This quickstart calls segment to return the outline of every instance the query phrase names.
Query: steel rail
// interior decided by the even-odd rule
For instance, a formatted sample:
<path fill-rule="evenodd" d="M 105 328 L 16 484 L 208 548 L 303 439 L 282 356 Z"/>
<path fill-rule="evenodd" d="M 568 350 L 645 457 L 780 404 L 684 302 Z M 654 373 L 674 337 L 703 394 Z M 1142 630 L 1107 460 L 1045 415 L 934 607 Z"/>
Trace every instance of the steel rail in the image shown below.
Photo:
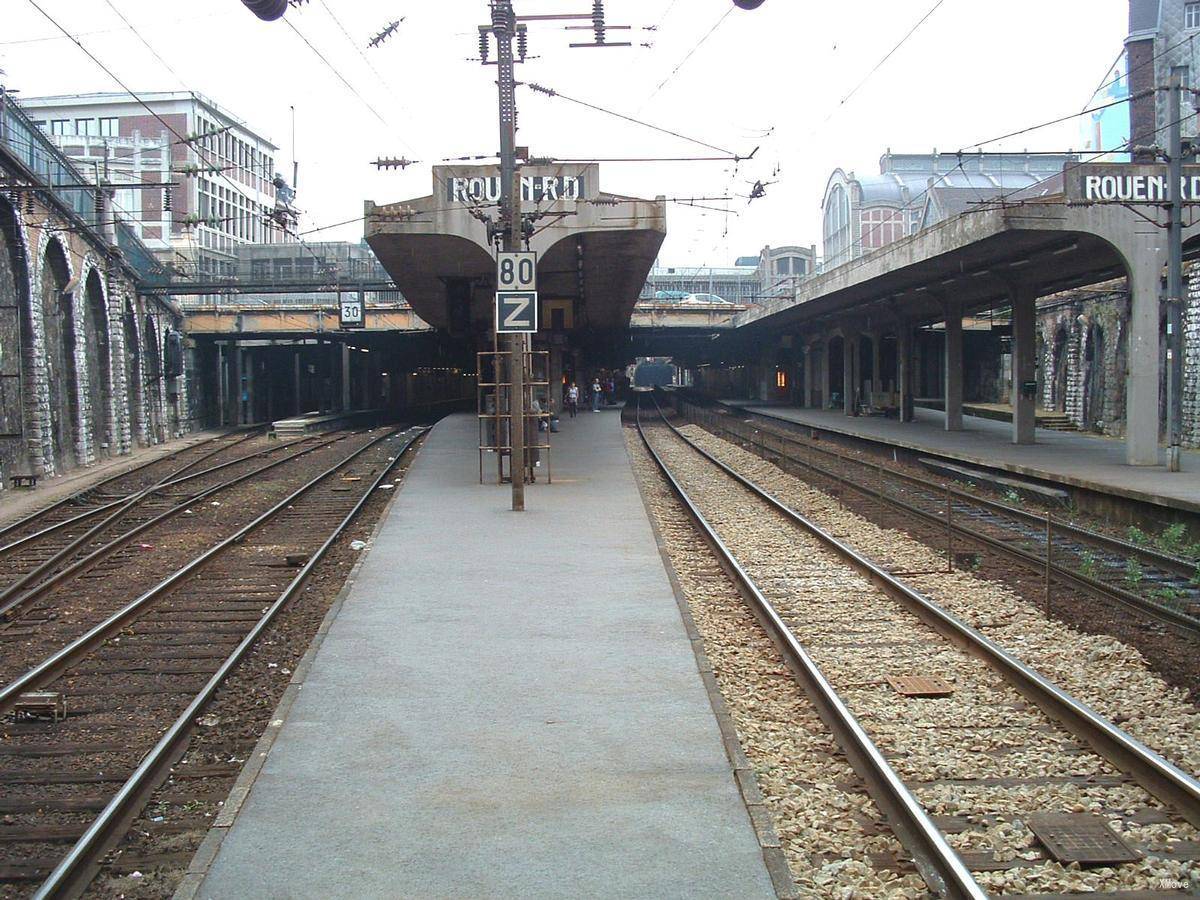
<path fill-rule="evenodd" d="M 99 860 L 122 836 L 125 824 L 169 773 L 203 710 L 280 612 L 295 596 L 308 580 L 314 570 L 372 497 L 428 429 L 420 426 L 405 442 L 395 456 L 307 562 L 167 730 L 63 859 L 32 896 L 37 900 L 76 897 L 87 888 L 99 867 Z M 360 449 L 291 497 L 282 507 L 318 481 L 325 479 L 362 453 L 402 432 L 394 431 Z"/>
<path fill-rule="evenodd" d="M 1142 561 L 1187 577 L 1195 573 L 1200 561 L 1180 557 L 1067 522 L 1056 522 L 1056 530 L 1097 545 L 1108 551 L 1127 556 L 1136 556 Z M 1043 526 L 1045 519 L 1034 513 L 906 472 L 889 469 L 888 476 L 943 494 L 948 492 L 955 497 L 997 513 L 1018 519 L 1030 525 Z M 869 463 L 838 451 L 803 440 L 800 436 L 770 432 L 781 438 L 842 461 L 854 463 L 868 469 L 873 468 Z M 718 407 L 777 423 L 816 428 L 820 426 L 808 426 L 762 411 L 714 400 Z M 683 398 L 685 403 L 696 405 L 691 399 Z M 936 455 L 936 451 L 930 450 L 928 455 Z"/>
<path fill-rule="evenodd" d="M 967 649 L 998 672 L 1027 698 L 1120 770 L 1128 774 L 1152 795 L 1178 811 L 1189 823 L 1200 828 L 1200 782 L 1012 655 L 990 639 L 890 573 L 688 439 L 657 408 L 662 421 L 686 445 L 836 553 L 861 574 L 953 642 Z"/>
<path fill-rule="evenodd" d="M 642 426 L 640 397 L 635 422 L 641 440 L 672 490 L 716 554 L 720 563 L 751 603 L 834 737 L 904 846 L 912 854 L 915 865 L 930 889 L 940 897 L 986 900 L 987 895 L 921 805 L 859 723 L 783 619 L 683 488 L 650 442 Z"/>
<path fill-rule="evenodd" d="M 254 436 L 253 432 L 264 427 L 260 425 L 249 426 L 209 438 L 181 448 L 171 453 L 109 476 L 46 507 L 29 514 L 0 528 L 0 538 L 24 527 L 38 518 L 77 501 L 86 494 L 120 479 L 135 474 L 161 462 L 175 458 L 188 451 L 222 439 L 243 430 L 250 432 L 237 442 L 215 449 L 177 471 L 185 471 L 193 465 L 245 440 Z M 123 502 L 126 497 L 112 502 L 104 508 L 110 508 Z M 92 511 L 93 516 L 99 511 Z"/>
<path fill-rule="evenodd" d="M 114 633 L 160 596 L 184 580 L 226 549 L 244 540 L 246 536 L 284 510 L 294 501 L 308 492 L 357 457 L 381 442 L 401 432 L 395 430 L 373 440 L 325 470 L 249 523 L 211 547 L 156 585 L 21 676 L 0 690 L 0 715 L 6 713 L 21 694 L 47 682 L 60 673 L 82 655 Z"/>
<path fill-rule="evenodd" d="M 60 583 L 86 569 L 97 561 L 112 554 L 140 534 L 168 519 L 178 515 L 191 506 L 212 496 L 277 467 L 293 461 L 344 439 L 346 434 L 314 445 L 218 484 L 195 495 L 127 531 L 29 588 L 22 593 L 17 592 L 77 548 L 100 529 L 95 528 L 0 592 L 0 623 L 11 620 L 15 611 L 29 604 Z M 281 448 L 246 457 L 234 462 L 242 462 Z"/>
<path fill-rule="evenodd" d="M 1166 624 L 1193 633 L 1200 633 L 1200 619 L 1051 561 L 1051 571 L 1055 577 L 1080 589 L 1116 602 L 1139 613 L 1150 616 Z M 823 477 L 841 484 L 869 498 L 878 500 L 944 529 L 948 526 L 945 518 L 851 477 L 789 454 L 781 447 L 774 447 L 723 425 L 716 426 L 738 440 L 747 442 L 800 466 L 810 469 Z M 1046 567 L 1045 557 L 1009 544 L 1003 540 L 972 529 L 957 520 L 948 525 L 958 535 L 984 545 L 1041 571 Z M 865 463 L 819 447 L 815 447 L 789 436 L 767 432 L 787 442 L 844 460 L 855 462 L 867 469 L 875 468 Z M 950 494 L 968 503 L 997 508 L 1004 513 L 1015 512 L 1012 508 L 963 492 L 949 490 Z M 888 476 L 917 483 L 945 494 L 947 490 L 934 482 L 926 482 L 907 474 L 889 470 Z M 1143 556 L 1159 554 L 1104 536 L 1098 537 L 1121 546 L 1140 551 Z M 1046 518 L 1019 511 L 1033 522 L 1044 526 Z M 1097 534 L 1071 525 L 1083 536 L 1081 540 L 1090 540 Z M 1066 523 L 1054 522 L 1055 531 L 1069 531 Z M 1186 569 L 1189 565 L 1186 561 L 1166 556 Z"/>
<path fill-rule="evenodd" d="M 1111 584 L 1083 574 L 1054 561 L 1052 556 L 1050 567 L 1053 576 L 1059 580 L 1068 582 L 1080 589 L 1117 602 L 1137 612 L 1193 634 L 1200 633 L 1200 619 L 1150 600 Z M 791 455 L 784 451 L 726 428 L 721 428 L 728 434 L 797 465 L 809 468 L 821 476 L 839 483 L 871 499 L 876 499 L 943 529 L 948 526 L 945 517 L 893 496 L 882 490 L 869 487 L 866 483 Z M 1012 545 L 1003 540 L 972 529 L 955 519 L 948 524 L 954 532 L 970 541 L 977 542 L 1040 571 L 1046 568 L 1045 556 Z M 1037 520 L 1044 526 L 1046 519 Z"/>
<path fill-rule="evenodd" d="M 242 439 L 213 451 L 166 476 L 163 480 L 126 496 L 39 530 L 0 547 L 0 558 L 50 534 L 72 527 L 101 513 L 119 507 L 124 507 L 119 513 L 131 508 L 130 501 L 141 501 L 161 491 L 216 472 L 248 460 L 271 454 L 281 449 L 293 446 L 306 438 L 282 443 L 190 474 L 181 474 L 227 449 L 235 447 L 254 434 Z M 107 519 L 88 534 L 94 533 L 98 528 L 115 521 L 115 516 Z"/>

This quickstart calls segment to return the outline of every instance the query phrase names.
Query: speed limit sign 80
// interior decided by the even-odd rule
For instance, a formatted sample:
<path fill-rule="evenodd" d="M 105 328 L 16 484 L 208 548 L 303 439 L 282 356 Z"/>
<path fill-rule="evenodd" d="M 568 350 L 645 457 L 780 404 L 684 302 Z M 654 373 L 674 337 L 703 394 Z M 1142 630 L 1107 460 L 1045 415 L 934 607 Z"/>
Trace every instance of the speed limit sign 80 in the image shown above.
<path fill-rule="evenodd" d="M 498 257 L 498 272 L 497 276 L 498 292 L 525 292 L 536 291 L 537 254 L 533 252 L 501 252 Z"/>

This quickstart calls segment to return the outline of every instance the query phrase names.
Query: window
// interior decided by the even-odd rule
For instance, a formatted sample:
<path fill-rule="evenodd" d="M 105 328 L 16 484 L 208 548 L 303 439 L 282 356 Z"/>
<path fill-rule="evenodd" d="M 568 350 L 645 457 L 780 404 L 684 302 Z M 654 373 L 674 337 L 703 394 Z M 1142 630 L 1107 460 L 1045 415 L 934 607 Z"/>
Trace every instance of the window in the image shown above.
<path fill-rule="evenodd" d="M 82 119 L 75 119 L 75 133 L 80 136 L 95 136 L 97 133 L 97 121 L 93 119 Z"/>
<path fill-rule="evenodd" d="M 1187 2 L 1185 5 L 1185 28 L 1190 29 L 1200 29 L 1200 2 Z"/>
<path fill-rule="evenodd" d="M 103 137 L 115 137 L 119 136 L 119 118 L 101 118 L 99 121 L 99 135 Z"/>
<path fill-rule="evenodd" d="M 791 274 L 791 262 L 790 258 L 782 258 L 775 261 L 775 274 L 780 275 L 787 275 Z"/>
<path fill-rule="evenodd" d="M 861 214 L 861 245 L 864 250 L 881 248 L 906 236 L 906 218 L 903 212 L 886 207 L 863 210 Z"/>
<path fill-rule="evenodd" d="M 826 202 L 824 229 L 824 244 L 826 258 L 830 267 L 840 265 L 851 258 L 852 251 L 850 237 L 850 208 L 849 199 L 843 186 L 839 184 L 833 187 Z"/>
<path fill-rule="evenodd" d="M 51 134 L 59 136 L 71 134 L 71 122 L 68 118 L 64 120 L 51 120 Z"/>

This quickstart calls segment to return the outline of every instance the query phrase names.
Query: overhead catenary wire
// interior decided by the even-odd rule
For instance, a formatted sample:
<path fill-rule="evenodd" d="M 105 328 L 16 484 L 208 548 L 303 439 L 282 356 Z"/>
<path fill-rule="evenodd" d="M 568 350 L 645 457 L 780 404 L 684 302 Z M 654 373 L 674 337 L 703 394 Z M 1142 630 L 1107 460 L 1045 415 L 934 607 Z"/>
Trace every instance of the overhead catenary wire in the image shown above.
<path fill-rule="evenodd" d="M 944 4 L 947 0 L 937 0 L 934 4 L 925 14 L 871 69 L 839 102 L 835 108 L 828 114 L 823 122 L 824 125 L 860 91 L 871 79 L 916 33 Z"/>
<path fill-rule="evenodd" d="M 665 134 L 732 157 L 738 156 L 735 152 L 699 139 L 691 137 L 628 115 L 623 114 L 587 101 L 572 97 L 550 88 L 535 83 L 531 83 L 526 86 L 532 91 L 553 98 L 558 98 L 595 111 Z"/>
<path fill-rule="evenodd" d="M 728 9 L 699 41 L 693 46 L 662 82 L 660 82 L 643 103 L 643 106 L 659 94 L 666 85 L 672 81 L 694 55 L 712 36 L 737 8 L 731 5 Z"/>
<path fill-rule="evenodd" d="M 1127 98 L 1123 98 L 1093 107 L 1087 108 L 1080 112 L 1066 115 L 1061 117 L 1031 126 L 994 138 L 980 142 L 967 145 L 959 150 L 960 154 L 967 152 L 967 147 L 974 148 L 980 148 L 989 144 L 996 143 L 1059 124 L 1087 115 L 1098 112 L 1137 100 L 1155 93 L 1156 89 L 1148 89 Z"/>
<path fill-rule="evenodd" d="M 309 40 L 296 26 L 291 19 L 285 17 L 283 20 L 288 26 L 309 48 L 348 90 L 383 124 L 387 126 L 387 122 L 371 103 L 365 99 L 316 46 L 312 44 Z"/>

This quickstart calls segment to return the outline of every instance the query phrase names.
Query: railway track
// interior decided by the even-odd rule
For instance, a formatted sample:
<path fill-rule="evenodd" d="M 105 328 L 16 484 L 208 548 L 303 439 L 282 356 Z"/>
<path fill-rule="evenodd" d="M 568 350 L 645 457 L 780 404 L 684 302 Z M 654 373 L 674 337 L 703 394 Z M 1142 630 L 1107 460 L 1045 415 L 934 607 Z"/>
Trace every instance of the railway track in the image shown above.
<path fill-rule="evenodd" d="M 1180 557 L 965 491 L 943 482 L 914 475 L 823 446 L 792 433 L 760 414 L 721 404 L 717 413 L 676 397 L 680 413 L 717 434 L 728 437 L 769 460 L 800 469 L 806 477 L 897 511 L 942 533 L 950 532 L 961 550 L 976 545 L 1042 574 L 1049 568 L 1052 580 L 1193 636 L 1200 635 L 1200 561 Z"/>
<path fill-rule="evenodd" d="M 173 769 L 213 697 L 279 616 L 304 589 L 320 563 L 377 490 L 387 482 L 425 430 L 417 428 L 363 437 L 306 483 L 18 677 L 0 691 L 0 714 L 8 715 L 33 691 L 60 693 L 66 706 L 66 718 L 24 718 L 6 721 L 0 747 L 0 782 L 6 786 L 0 802 L 0 896 L 78 897 L 102 868 L 155 867 L 156 859 L 105 860 L 153 791 L 171 775 L 173 785 L 218 774 L 205 768 Z"/>
<path fill-rule="evenodd" d="M 213 451 L 161 480 L 126 497 L 71 518 L 42 525 L 0 547 L 0 621 L 10 622 L 53 587 L 103 562 L 126 547 L 133 540 L 171 518 L 189 512 L 191 507 L 242 483 L 305 456 L 344 438 L 340 436 L 329 439 L 309 439 L 283 444 L 271 444 L 246 452 L 239 452 L 241 442 Z M 231 457 L 215 464 L 212 458 L 224 455 Z M 192 472 L 202 461 L 209 464 Z"/>
<path fill-rule="evenodd" d="M 264 429 L 259 425 L 216 436 L 184 446 L 168 454 L 113 474 L 57 501 L 0 526 L 0 546 L 6 546 L 24 537 L 50 527 L 63 526 L 67 523 L 81 524 L 91 518 L 116 508 L 131 496 L 159 482 L 181 476 L 210 459 L 262 434 Z"/>
<path fill-rule="evenodd" d="M 726 572 L 746 597 L 933 894 L 947 897 L 1056 896 L 1091 893 L 1140 898 L 1179 896 L 1200 887 L 1200 783 L 892 575 L 704 451 L 666 421 L 644 429 L 639 410 L 637 426 L 644 447 Z M 1054 858 L 1073 841 L 1109 863 L 1083 868 Z M 880 859 L 863 850 L 853 864 L 903 872 L 909 860 Z"/>

